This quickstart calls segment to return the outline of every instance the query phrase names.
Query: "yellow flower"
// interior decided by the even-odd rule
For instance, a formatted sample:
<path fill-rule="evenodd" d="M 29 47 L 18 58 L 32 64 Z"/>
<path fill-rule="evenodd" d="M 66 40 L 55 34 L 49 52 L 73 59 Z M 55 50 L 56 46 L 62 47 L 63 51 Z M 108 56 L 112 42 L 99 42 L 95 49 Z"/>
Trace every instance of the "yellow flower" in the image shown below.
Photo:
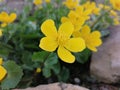
<path fill-rule="evenodd" d="M 50 0 L 45 0 L 46 3 L 50 3 L 52 1 Z"/>
<path fill-rule="evenodd" d="M 0 38 L 2 35 L 2 29 L 0 29 Z"/>
<path fill-rule="evenodd" d="M 13 22 L 16 18 L 18 16 L 14 13 L 11 13 L 9 16 L 8 13 L 7 13 L 3 11 L 3 12 L 0 13 L 0 22 L 2 22 L 1 26 L 4 27 L 8 24 Z"/>
<path fill-rule="evenodd" d="M 37 5 L 41 5 L 42 4 L 42 0 L 34 0 L 33 2 L 37 7 Z"/>
<path fill-rule="evenodd" d="M 42 71 L 41 68 L 37 68 L 36 71 L 36 73 L 40 73 Z"/>
<path fill-rule="evenodd" d="M 74 26 L 74 32 L 79 31 L 84 23 L 85 23 L 85 19 L 86 18 L 82 17 L 74 11 L 71 10 L 68 15 L 68 17 L 63 17 L 61 18 L 61 22 L 64 23 L 69 21 L 70 23 L 71 21 Z"/>
<path fill-rule="evenodd" d="M 0 58 L 0 83 L 6 75 L 7 73 L 6 69 L 2 66 L 3 60 L 4 59 Z"/>
<path fill-rule="evenodd" d="M 97 7 L 95 2 L 92 2 L 88 1 L 84 4 L 82 5 L 84 6 L 86 10 L 91 10 L 91 14 L 94 14 L 99 15 L 100 10 L 101 9 Z"/>
<path fill-rule="evenodd" d="M 67 0 L 64 2 L 64 6 L 65 4 L 67 8 L 68 7 L 70 9 L 75 9 L 79 4 L 79 0 Z"/>
<path fill-rule="evenodd" d="M 84 24 L 86 20 L 90 19 L 90 16 L 89 16 L 91 12 L 91 10 L 84 10 L 86 9 L 82 6 L 78 6 L 78 8 L 77 6 L 75 10 L 71 10 L 68 15 L 68 17 L 62 17 L 61 20 L 62 23 L 70 21 L 70 23 L 71 21 L 74 26 L 74 30 L 73 35 L 74 37 L 74 34 L 78 33 L 78 32 L 81 28 L 83 24 Z"/>
<path fill-rule="evenodd" d="M 111 16 L 118 17 L 118 15 L 116 11 L 112 10 L 111 9 L 110 14 Z"/>
<path fill-rule="evenodd" d="M 83 27 L 80 31 L 79 35 L 78 36 L 82 37 L 85 41 L 87 48 L 89 48 L 91 50 L 96 52 L 97 51 L 96 47 L 100 46 L 102 44 L 101 37 L 100 39 L 101 35 L 99 31 L 97 31 L 91 32 L 90 27 L 86 25 L 84 26 Z"/>
<path fill-rule="evenodd" d="M 120 22 L 118 18 L 117 17 L 113 19 L 114 23 L 114 25 L 120 25 Z"/>
<path fill-rule="evenodd" d="M 39 47 L 43 49 L 44 50 L 51 52 L 55 51 L 58 47 L 57 53 L 61 60 L 67 63 L 72 63 L 76 60 L 75 59 L 74 55 L 71 54 L 71 52 L 79 52 L 84 50 L 85 48 L 85 43 L 83 39 L 81 38 L 71 38 L 71 36 L 74 30 L 74 28 L 71 22 L 66 22 L 60 25 L 59 30 L 58 28 L 58 32 L 56 28 L 53 20 L 49 19 L 50 20 L 46 20 L 43 24 L 42 23 L 41 30 L 46 37 L 43 37 L 40 41 Z"/>
<path fill-rule="evenodd" d="M 110 6 L 102 4 L 100 4 L 97 6 L 101 9 L 110 10 Z"/>
<path fill-rule="evenodd" d="M 120 11 L 120 0 L 110 0 L 111 5 L 112 3 L 113 8 Z"/>

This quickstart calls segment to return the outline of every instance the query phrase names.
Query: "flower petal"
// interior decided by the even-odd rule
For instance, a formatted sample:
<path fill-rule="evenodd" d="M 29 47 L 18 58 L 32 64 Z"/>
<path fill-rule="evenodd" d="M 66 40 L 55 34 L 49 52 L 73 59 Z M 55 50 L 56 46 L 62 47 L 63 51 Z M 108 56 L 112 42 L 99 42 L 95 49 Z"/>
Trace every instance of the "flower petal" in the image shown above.
<path fill-rule="evenodd" d="M 68 21 L 71 21 L 66 17 L 62 17 L 61 20 L 62 23 L 64 23 Z"/>
<path fill-rule="evenodd" d="M 81 31 L 81 34 L 85 35 L 90 33 L 90 31 L 91 31 L 89 26 L 87 25 L 83 26 L 83 27 Z"/>
<path fill-rule="evenodd" d="M 57 35 L 57 30 L 55 26 L 54 21 L 50 19 L 49 19 L 44 22 L 43 23 L 41 26 L 41 30 L 44 35 L 46 36 L 55 38 Z"/>
<path fill-rule="evenodd" d="M 39 47 L 42 48 L 42 49 L 50 52 L 55 51 L 58 45 L 56 41 L 54 41 L 56 40 L 50 37 L 45 37 L 41 39 L 40 42 Z"/>
<path fill-rule="evenodd" d="M 75 58 L 68 50 L 63 47 L 60 46 L 58 49 L 58 52 L 57 50 L 58 55 L 62 61 L 63 61 L 67 63 L 74 63 L 75 62 Z"/>
<path fill-rule="evenodd" d="M 9 21 L 7 22 L 11 23 L 15 20 L 17 16 L 16 13 L 11 13 L 9 19 Z"/>
<path fill-rule="evenodd" d="M 95 52 L 97 52 L 97 50 L 94 46 L 88 45 L 87 44 L 87 48 Z"/>
<path fill-rule="evenodd" d="M 91 33 L 92 37 L 95 38 L 100 38 L 101 37 L 101 33 L 99 31 L 95 31 Z"/>
<path fill-rule="evenodd" d="M 59 28 L 58 32 L 59 34 L 63 34 L 67 37 L 70 37 L 72 34 L 74 30 L 74 27 L 72 23 L 70 22 L 66 22 L 62 24 L 61 25 Z"/>
<path fill-rule="evenodd" d="M 82 51 L 86 48 L 85 41 L 81 38 L 74 38 L 70 39 L 65 45 L 65 48 L 73 52 L 78 52 Z"/>
<path fill-rule="evenodd" d="M 0 81 L 4 78 L 7 72 L 5 68 L 1 66 L 0 67 Z"/>

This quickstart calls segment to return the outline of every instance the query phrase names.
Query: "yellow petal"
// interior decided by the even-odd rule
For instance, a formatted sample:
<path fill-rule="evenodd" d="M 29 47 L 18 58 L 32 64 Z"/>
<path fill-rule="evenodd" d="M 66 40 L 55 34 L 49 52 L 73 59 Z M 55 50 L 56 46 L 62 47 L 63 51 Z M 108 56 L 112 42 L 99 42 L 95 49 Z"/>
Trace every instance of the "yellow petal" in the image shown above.
<path fill-rule="evenodd" d="M 91 50 L 95 52 L 97 52 L 97 50 L 94 46 L 88 45 L 87 47 Z"/>
<path fill-rule="evenodd" d="M 81 32 L 84 36 L 84 34 L 89 34 L 90 32 L 91 31 L 89 26 L 87 25 L 83 26 L 83 27 L 81 31 Z"/>
<path fill-rule="evenodd" d="M 59 34 L 63 34 L 67 37 L 70 37 L 72 34 L 74 30 L 74 27 L 72 23 L 70 22 L 66 22 L 62 24 L 61 25 L 59 28 L 58 32 Z"/>
<path fill-rule="evenodd" d="M 0 81 L 4 78 L 7 73 L 6 69 L 4 67 L 0 66 Z"/>
<path fill-rule="evenodd" d="M 67 63 L 74 63 L 75 61 L 75 57 L 67 50 L 63 47 L 59 46 L 61 47 L 59 47 L 57 52 L 59 57 L 60 57 L 61 60 Z"/>
<path fill-rule="evenodd" d="M 11 23 L 15 20 L 17 16 L 16 13 L 11 13 L 9 17 L 9 21 L 7 22 Z"/>
<path fill-rule="evenodd" d="M 64 23 L 68 21 L 71 21 L 66 17 L 62 17 L 61 20 L 62 23 Z"/>
<path fill-rule="evenodd" d="M 79 52 L 84 50 L 86 46 L 85 43 L 85 41 L 81 38 L 74 38 L 70 39 L 65 45 L 65 48 L 73 52 Z"/>
<path fill-rule="evenodd" d="M 100 38 L 101 37 L 101 33 L 99 31 L 95 31 L 91 33 L 92 37 L 95 38 Z"/>
<path fill-rule="evenodd" d="M 102 40 L 99 38 L 93 38 L 93 40 L 92 45 L 97 47 L 101 45 L 102 44 Z"/>
<path fill-rule="evenodd" d="M 4 64 L 3 63 L 3 58 L 0 58 L 0 65 Z"/>
<path fill-rule="evenodd" d="M 54 21 L 50 19 L 49 19 L 44 22 L 43 23 L 41 26 L 41 30 L 44 35 L 46 36 L 55 38 L 57 35 L 57 30 L 55 26 Z"/>
<path fill-rule="evenodd" d="M 50 37 L 45 37 L 41 39 L 40 42 L 39 47 L 42 48 L 42 49 L 50 52 L 55 51 L 58 45 L 55 39 L 54 39 Z"/>

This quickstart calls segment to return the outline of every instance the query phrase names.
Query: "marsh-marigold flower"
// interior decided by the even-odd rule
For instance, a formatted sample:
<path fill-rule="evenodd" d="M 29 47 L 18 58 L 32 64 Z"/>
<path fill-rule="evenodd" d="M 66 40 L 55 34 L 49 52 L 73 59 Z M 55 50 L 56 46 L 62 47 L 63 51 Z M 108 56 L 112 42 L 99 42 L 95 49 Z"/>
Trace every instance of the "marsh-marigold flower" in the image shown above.
<path fill-rule="evenodd" d="M 6 76 L 7 72 L 6 69 L 2 66 L 3 60 L 4 59 L 0 58 L 0 81 L 4 79 L 3 78 Z"/>
<path fill-rule="evenodd" d="M 42 0 L 34 0 L 33 2 L 37 7 L 37 5 L 41 5 L 42 4 Z"/>
<path fill-rule="evenodd" d="M 91 10 L 91 14 L 94 14 L 99 15 L 100 11 L 100 8 L 97 7 L 95 2 L 92 2 L 88 1 L 84 4 L 82 5 L 84 6 L 86 10 Z"/>
<path fill-rule="evenodd" d="M 79 0 L 66 0 L 64 3 L 64 5 L 70 9 L 75 9 L 79 4 Z"/>
<path fill-rule="evenodd" d="M 8 13 L 3 11 L 3 12 L 0 13 L 0 22 L 2 22 L 1 27 L 5 27 L 7 24 L 11 23 L 15 20 L 17 16 L 16 13 L 11 13 L 9 16 Z"/>
<path fill-rule="evenodd" d="M 45 0 L 46 3 L 50 3 L 52 1 L 50 0 Z"/>
<path fill-rule="evenodd" d="M 120 0 L 110 0 L 111 5 L 112 3 L 113 8 L 120 11 Z"/>
<path fill-rule="evenodd" d="M 95 31 L 91 32 L 91 30 L 89 26 L 86 25 L 84 26 L 83 27 L 80 31 L 79 35 L 77 35 L 81 37 L 85 40 L 86 46 L 87 48 L 91 50 L 96 52 L 97 51 L 96 47 L 100 46 L 102 44 L 101 37 L 101 33 L 99 31 Z"/>
<path fill-rule="evenodd" d="M 56 28 L 53 20 L 49 19 L 50 20 L 46 20 L 43 24 L 42 23 L 41 30 L 45 36 L 46 37 L 43 37 L 40 41 L 39 47 L 43 49 L 44 50 L 51 52 L 55 51 L 58 47 L 57 53 L 60 59 L 65 62 L 68 63 L 72 63 L 76 60 L 75 59 L 74 55 L 71 54 L 71 52 L 79 52 L 84 50 L 86 46 L 85 47 L 85 43 L 83 39 L 81 38 L 71 38 L 71 36 L 74 30 L 74 27 L 71 22 L 66 22 L 60 25 L 59 30 L 58 28 L 58 32 Z"/>

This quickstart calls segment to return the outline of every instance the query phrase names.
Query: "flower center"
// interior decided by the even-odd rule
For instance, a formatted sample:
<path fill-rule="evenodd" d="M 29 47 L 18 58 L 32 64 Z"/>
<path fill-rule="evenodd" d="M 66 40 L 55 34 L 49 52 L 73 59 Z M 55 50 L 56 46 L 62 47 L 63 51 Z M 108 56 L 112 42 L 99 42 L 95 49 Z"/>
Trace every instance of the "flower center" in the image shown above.
<path fill-rule="evenodd" d="M 65 34 L 62 34 L 60 33 L 57 38 L 58 45 L 61 46 L 62 46 L 67 42 L 68 38 Z"/>

